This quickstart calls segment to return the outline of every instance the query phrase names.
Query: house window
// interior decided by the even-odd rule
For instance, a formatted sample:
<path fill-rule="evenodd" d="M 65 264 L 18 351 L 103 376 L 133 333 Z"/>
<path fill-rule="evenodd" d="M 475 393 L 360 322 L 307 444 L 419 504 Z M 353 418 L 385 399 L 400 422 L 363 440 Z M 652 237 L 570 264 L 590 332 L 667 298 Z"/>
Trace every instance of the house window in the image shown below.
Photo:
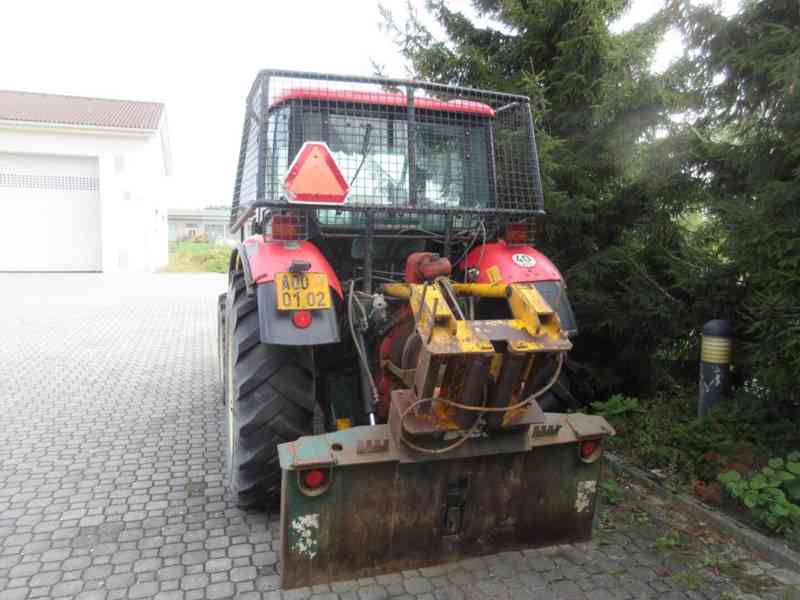
<path fill-rule="evenodd" d="M 200 232 L 198 224 L 194 223 L 186 223 L 184 227 L 184 239 L 190 240 L 197 236 Z"/>

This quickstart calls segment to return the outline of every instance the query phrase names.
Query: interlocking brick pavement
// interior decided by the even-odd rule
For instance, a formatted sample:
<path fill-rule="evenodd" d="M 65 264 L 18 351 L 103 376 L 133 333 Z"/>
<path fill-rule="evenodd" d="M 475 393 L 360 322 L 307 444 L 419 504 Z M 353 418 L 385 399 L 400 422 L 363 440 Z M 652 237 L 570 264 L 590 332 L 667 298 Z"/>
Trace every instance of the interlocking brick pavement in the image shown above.
<path fill-rule="evenodd" d="M 227 279 L 221 275 L 0 275 L 0 600 L 47 598 L 192 600 L 206 598 L 421 599 L 500 598 L 567 599 L 661 598 L 674 599 L 791 598 L 799 574 L 758 561 L 728 541 L 689 533 L 684 541 L 665 551 L 658 542 L 667 527 L 688 527 L 640 510 L 646 502 L 604 510 L 592 543 L 506 553 L 417 570 L 284 592 L 279 592 L 277 522 L 263 513 L 239 511 L 225 492 L 223 470 L 225 431 L 217 372 L 215 302 Z"/>

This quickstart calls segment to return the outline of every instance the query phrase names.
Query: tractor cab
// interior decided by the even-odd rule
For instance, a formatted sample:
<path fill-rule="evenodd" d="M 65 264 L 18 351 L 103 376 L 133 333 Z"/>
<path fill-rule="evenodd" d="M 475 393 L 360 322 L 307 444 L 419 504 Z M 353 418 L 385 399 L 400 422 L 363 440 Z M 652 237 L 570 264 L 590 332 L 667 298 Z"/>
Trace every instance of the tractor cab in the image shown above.
<path fill-rule="evenodd" d="M 305 142 L 320 141 L 325 143 L 349 187 L 348 203 L 375 206 L 418 206 L 444 210 L 471 208 L 486 208 L 492 205 L 491 166 L 491 121 L 496 114 L 490 106 L 477 102 L 444 101 L 431 98 L 418 99 L 414 110 L 415 129 L 411 140 L 409 136 L 407 97 L 395 92 L 361 92 L 349 90 L 289 89 L 275 100 L 269 110 L 267 144 L 269 193 L 277 198 L 281 195 L 284 173 Z M 350 218 L 343 218 L 334 211 L 319 214 L 320 223 L 326 227 L 345 227 L 364 224 Z M 394 224 L 414 222 L 416 215 L 395 215 Z M 430 224 L 432 228 L 443 228 L 443 219 L 433 219 Z M 383 221 L 377 225 L 384 227 L 391 225 Z M 413 178 L 413 193 L 408 186 Z"/>
<path fill-rule="evenodd" d="M 256 85 L 249 96 L 233 205 L 232 223 L 242 225 L 255 214 L 264 224 L 282 208 L 306 204 L 305 209 L 286 213 L 292 216 L 312 216 L 312 226 L 341 233 L 366 228 L 370 211 L 381 216 L 372 220 L 375 230 L 401 230 L 414 227 L 436 232 L 472 230 L 482 221 L 496 229 L 511 221 L 530 222 L 544 212 L 532 119 L 527 97 L 429 84 L 412 88 L 377 83 L 369 78 L 345 78 L 333 80 L 306 74 L 302 78 L 272 74 L 268 86 Z M 286 191 L 286 179 L 305 143 L 325 143 L 331 162 L 348 186 L 340 201 L 298 202 Z M 298 227 L 305 225 L 305 218 L 298 218 Z M 337 210 L 319 209 L 324 204 Z M 268 205 L 273 211 L 258 210 Z"/>

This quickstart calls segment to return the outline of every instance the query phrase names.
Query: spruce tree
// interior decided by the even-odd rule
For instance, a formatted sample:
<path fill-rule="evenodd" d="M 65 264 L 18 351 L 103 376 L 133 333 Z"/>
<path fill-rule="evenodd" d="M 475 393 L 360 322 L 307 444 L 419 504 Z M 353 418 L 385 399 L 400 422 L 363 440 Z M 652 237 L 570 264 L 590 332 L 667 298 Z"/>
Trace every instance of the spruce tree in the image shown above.
<path fill-rule="evenodd" d="M 581 330 L 572 357 L 589 368 L 578 376 L 593 383 L 582 397 L 602 396 L 612 390 L 640 394 L 657 382 L 663 360 L 690 356 L 693 344 L 682 342 L 698 326 L 694 295 L 685 290 L 686 266 L 705 259 L 690 248 L 679 217 L 699 201 L 698 182 L 664 166 L 669 147 L 662 135 L 673 125 L 669 115 L 682 105 L 684 94 L 673 85 L 672 78 L 654 75 L 649 66 L 656 48 L 671 20 L 667 9 L 626 33 L 613 34 L 609 25 L 622 14 L 628 3 L 620 0 L 475 0 L 474 8 L 492 24 L 480 27 L 442 1 L 428 1 L 428 9 L 445 31 L 447 39 L 437 40 L 412 11 L 402 23 L 385 10 L 386 26 L 419 78 L 529 95 L 535 114 L 547 213 L 536 244 L 556 262 L 566 276 Z"/>
<path fill-rule="evenodd" d="M 745 2 L 739 13 L 727 18 L 710 6 L 675 5 L 689 45 L 686 61 L 687 85 L 695 96 L 696 116 L 682 136 L 686 139 L 685 170 L 695 173 L 705 184 L 709 221 L 717 236 L 719 256 L 725 262 L 731 295 L 722 308 L 734 321 L 739 341 L 736 359 L 741 369 L 754 376 L 754 387 L 776 399 L 796 405 L 800 398 L 796 381 L 800 372 L 800 88 L 800 4 L 795 0 L 765 0 Z"/>

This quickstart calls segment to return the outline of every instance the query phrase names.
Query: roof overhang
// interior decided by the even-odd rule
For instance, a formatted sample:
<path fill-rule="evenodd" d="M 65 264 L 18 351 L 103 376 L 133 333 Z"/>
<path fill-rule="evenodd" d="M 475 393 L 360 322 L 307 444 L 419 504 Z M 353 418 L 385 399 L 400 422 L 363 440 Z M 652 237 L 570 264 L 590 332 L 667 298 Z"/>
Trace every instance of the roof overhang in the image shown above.
<path fill-rule="evenodd" d="M 113 137 L 121 137 L 145 139 L 158 134 L 158 129 L 142 129 L 122 127 L 110 127 L 46 122 L 0 119 L 0 129 L 35 132 L 41 132 L 70 134 L 97 135 Z"/>

